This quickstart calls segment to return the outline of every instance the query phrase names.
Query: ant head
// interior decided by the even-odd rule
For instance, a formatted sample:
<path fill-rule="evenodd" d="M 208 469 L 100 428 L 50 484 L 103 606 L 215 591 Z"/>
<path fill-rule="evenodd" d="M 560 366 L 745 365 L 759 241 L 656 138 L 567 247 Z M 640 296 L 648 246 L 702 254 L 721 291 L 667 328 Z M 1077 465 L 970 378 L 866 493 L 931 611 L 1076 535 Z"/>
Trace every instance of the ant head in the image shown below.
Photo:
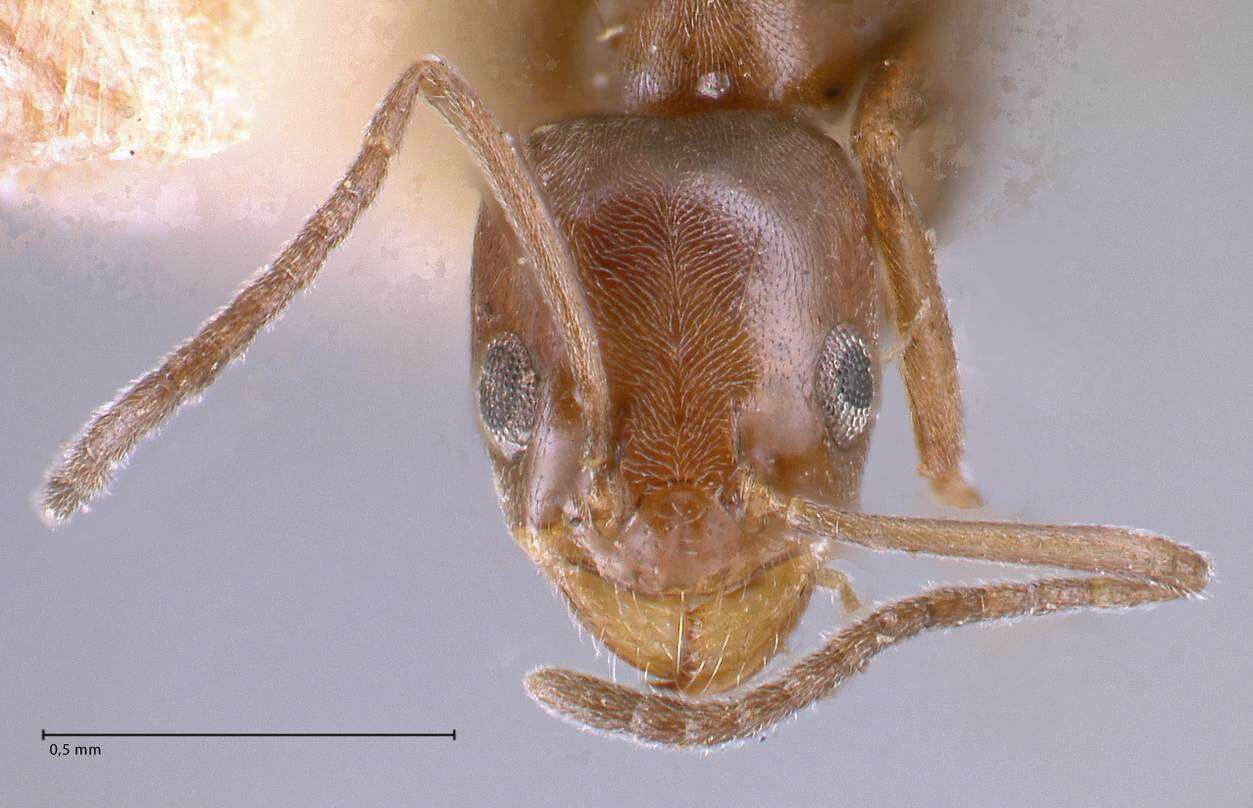
<path fill-rule="evenodd" d="M 810 543 L 753 497 L 758 487 L 783 497 L 803 496 L 848 507 L 855 505 L 877 398 L 877 281 L 860 192 L 843 154 L 833 142 L 771 116 L 744 111 L 669 118 L 642 116 L 588 118 L 539 128 L 524 149 L 568 244 L 607 378 L 607 462 L 593 463 L 587 453 L 589 426 L 560 328 L 494 205 L 485 209 L 474 250 L 474 357 L 480 421 L 495 468 L 501 504 L 515 537 L 556 580 L 585 624 L 624 656 L 655 672 L 662 657 L 683 662 L 667 673 L 683 688 L 709 685 L 696 674 L 717 666 L 699 650 L 706 638 L 761 633 L 763 645 L 741 647 L 728 676 L 755 668 L 806 603 L 815 556 Z M 707 632 L 733 624 L 735 635 Z"/>

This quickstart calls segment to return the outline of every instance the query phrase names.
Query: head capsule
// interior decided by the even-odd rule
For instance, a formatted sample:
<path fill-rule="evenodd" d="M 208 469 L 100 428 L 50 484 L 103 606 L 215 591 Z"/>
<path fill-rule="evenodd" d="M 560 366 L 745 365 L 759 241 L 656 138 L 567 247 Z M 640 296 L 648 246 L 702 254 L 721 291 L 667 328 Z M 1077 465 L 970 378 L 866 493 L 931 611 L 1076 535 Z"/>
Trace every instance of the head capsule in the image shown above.
<path fill-rule="evenodd" d="M 811 544 L 753 498 L 751 482 L 783 496 L 799 495 L 844 507 L 855 507 L 877 399 L 878 283 L 861 192 L 839 145 L 787 116 L 740 108 L 676 116 L 603 116 L 540 127 L 523 150 L 571 250 L 603 355 L 610 395 L 612 460 L 599 479 L 584 463 L 585 432 L 558 329 L 494 205 L 485 207 L 476 241 L 473 276 L 474 367 L 480 417 L 506 519 L 516 540 L 557 583 L 584 624 L 619 656 L 678 688 L 713 692 L 733 686 L 765 665 L 807 604 L 820 558 Z"/>

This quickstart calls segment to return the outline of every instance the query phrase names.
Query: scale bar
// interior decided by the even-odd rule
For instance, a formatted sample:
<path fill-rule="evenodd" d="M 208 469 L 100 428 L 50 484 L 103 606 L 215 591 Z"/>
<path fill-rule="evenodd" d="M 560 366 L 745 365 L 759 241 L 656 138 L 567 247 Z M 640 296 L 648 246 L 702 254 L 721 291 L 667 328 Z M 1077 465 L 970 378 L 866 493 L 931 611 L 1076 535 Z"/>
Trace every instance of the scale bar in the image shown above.
<path fill-rule="evenodd" d="M 51 732 L 41 729 L 41 739 L 62 737 L 83 738 L 268 738 L 293 738 L 300 737 L 323 738 L 445 738 L 456 740 L 457 730 L 446 732 L 417 732 L 399 733 L 377 732 L 206 732 L 102 732 L 95 733 Z"/>

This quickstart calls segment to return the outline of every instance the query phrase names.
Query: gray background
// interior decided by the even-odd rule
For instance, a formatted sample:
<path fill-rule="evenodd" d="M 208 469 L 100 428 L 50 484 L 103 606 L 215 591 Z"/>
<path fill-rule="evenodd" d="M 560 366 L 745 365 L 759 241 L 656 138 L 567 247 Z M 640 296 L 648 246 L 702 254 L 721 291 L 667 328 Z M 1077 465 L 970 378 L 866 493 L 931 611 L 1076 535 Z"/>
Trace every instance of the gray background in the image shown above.
<path fill-rule="evenodd" d="M 28 503 L 58 443 L 78 429 L 85 415 L 192 329 L 295 229 L 345 164 L 375 98 L 412 54 L 435 49 L 453 56 L 508 115 L 507 49 L 489 59 L 473 25 L 509 30 L 516 12 L 489 6 L 448 16 L 406 3 L 312 4 L 278 19 L 273 81 L 262 92 L 252 141 L 213 159 L 176 168 L 123 165 L 6 181 L 0 225 L 0 804 L 19 806 L 522 804 L 1247 805 L 1252 803 L 1249 633 L 1251 441 L 1250 149 L 1253 15 L 1245 1 L 1013 4 L 1013 22 L 986 51 L 995 103 L 939 235 L 943 279 L 957 329 L 970 426 L 970 467 L 988 500 L 985 517 L 1136 524 L 1210 551 L 1219 572 L 1208 599 L 1122 614 L 1083 614 L 924 636 L 884 655 L 837 695 L 762 741 L 708 755 L 662 753 L 578 732 L 533 707 L 519 682 L 539 662 L 610 672 L 502 528 L 472 412 L 467 376 L 467 258 L 476 194 L 463 158 L 431 113 L 421 112 L 388 189 L 316 286 L 205 398 L 148 445 L 91 515 L 49 534 Z M 440 730 L 456 727 L 459 740 L 105 740 L 99 759 L 52 759 L 39 730 Z M 899 384 L 890 374 L 863 500 L 867 511 L 938 514 L 912 472 L 915 461 Z M 1019 575 L 999 567 L 849 552 L 844 564 L 869 600 L 905 596 L 929 584 Z M 808 650 L 839 612 L 819 596 L 793 642 L 793 655 Z"/>

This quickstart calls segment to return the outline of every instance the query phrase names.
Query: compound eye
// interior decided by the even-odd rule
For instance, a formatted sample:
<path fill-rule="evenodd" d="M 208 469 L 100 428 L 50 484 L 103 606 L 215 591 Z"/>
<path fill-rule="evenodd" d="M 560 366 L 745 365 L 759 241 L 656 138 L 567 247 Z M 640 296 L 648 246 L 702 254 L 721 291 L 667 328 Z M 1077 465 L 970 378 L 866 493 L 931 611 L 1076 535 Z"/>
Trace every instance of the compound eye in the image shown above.
<path fill-rule="evenodd" d="M 527 348 L 515 333 L 505 332 L 493 338 L 484 351 L 478 383 L 478 400 L 481 418 L 486 430 L 507 454 L 513 455 L 527 444 L 537 420 L 540 381 Z"/>
<path fill-rule="evenodd" d="M 824 422 L 829 434 L 838 446 L 848 446 L 866 430 L 871 420 L 875 385 L 871 358 L 866 342 L 857 330 L 847 325 L 839 325 L 827 335 L 817 368 L 816 377 L 818 396 Z"/>

